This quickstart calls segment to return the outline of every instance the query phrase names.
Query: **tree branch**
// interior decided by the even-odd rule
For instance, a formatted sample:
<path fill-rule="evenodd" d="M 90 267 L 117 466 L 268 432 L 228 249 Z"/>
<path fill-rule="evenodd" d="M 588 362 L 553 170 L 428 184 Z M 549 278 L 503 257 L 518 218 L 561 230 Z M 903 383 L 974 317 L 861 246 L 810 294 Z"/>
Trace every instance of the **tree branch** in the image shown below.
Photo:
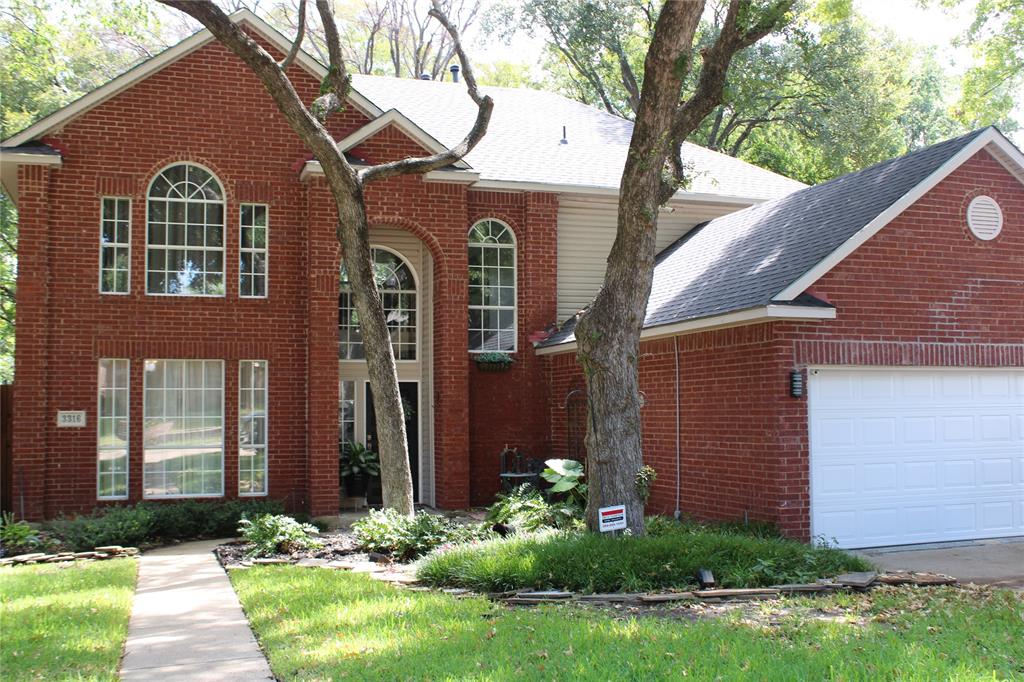
<path fill-rule="evenodd" d="M 289 52 L 284 59 L 279 65 L 282 70 L 286 70 L 291 65 L 298 54 L 305 36 L 306 24 L 306 6 L 307 0 L 299 0 L 298 9 L 298 23 L 296 36 Z"/>
<path fill-rule="evenodd" d="M 478 107 L 477 117 L 472 128 L 464 139 L 453 148 L 427 157 L 403 159 L 370 167 L 359 171 L 358 178 L 363 184 L 399 175 L 420 174 L 448 166 L 460 160 L 477 145 L 486 132 L 493 107 L 492 97 L 480 94 L 472 67 L 462 45 L 458 30 L 451 22 L 441 9 L 440 0 L 432 0 L 433 6 L 429 14 L 439 21 L 451 37 L 462 67 L 462 72 L 469 96 Z"/>

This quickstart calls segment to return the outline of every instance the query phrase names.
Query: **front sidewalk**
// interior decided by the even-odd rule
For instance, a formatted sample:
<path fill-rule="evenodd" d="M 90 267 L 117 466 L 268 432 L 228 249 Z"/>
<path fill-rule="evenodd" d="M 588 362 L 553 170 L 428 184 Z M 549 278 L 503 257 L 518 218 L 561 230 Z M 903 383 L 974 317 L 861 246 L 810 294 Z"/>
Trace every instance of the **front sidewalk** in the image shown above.
<path fill-rule="evenodd" d="M 274 679 L 266 660 L 258 646 L 228 578 L 212 551 L 222 540 L 186 543 L 145 553 L 140 559 L 138 582 L 120 674 L 122 680 L 170 680 L 209 681 Z"/>

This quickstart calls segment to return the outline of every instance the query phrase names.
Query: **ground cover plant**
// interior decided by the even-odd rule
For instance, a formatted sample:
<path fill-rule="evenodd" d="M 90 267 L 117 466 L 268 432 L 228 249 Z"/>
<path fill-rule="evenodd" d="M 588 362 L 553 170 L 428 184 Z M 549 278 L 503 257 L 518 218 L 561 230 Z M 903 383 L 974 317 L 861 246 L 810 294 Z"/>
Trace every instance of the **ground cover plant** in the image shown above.
<path fill-rule="evenodd" d="M 1024 637 L 1020 636 L 1024 606 L 1019 595 L 1004 590 L 968 592 L 954 588 L 905 588 L 751 605 L 755 609 L 777 609 L 771 628 L 746 622 L 741 612 L 717 618 L 683 617 L 641 617 L 622 611 L 605 611 L 573 606 L 516 609 L 498 606 L 482 598 L 457 599 L 445 594 L 398 589 L 360 574 L 285 566 L 269 566 L 230 571 L 231 579 L 276 676 L 282 680 L 360 679 L 365 680 L 515 680 L 526 679 L 633 680 L 668 679 L 875 680 L 1013 679 L 1024 672 Z M 807 610 L 832 616 L 812 619 L 790 605 L 807 605 Z"/>
<path fill-rule="evenodd" d="M 58 518 L 45 524 L 45 532 L 68 548 L 76 551 L 87 550 L 106 545 L 145 546 L 180 540 L 219 537 L 231 537 L 236 535 L 239 522 L 243 516 L 253 517 L 260 514 L 277 514 L 283 511 L 283 503 L 273 500 L 236 500 L 221 502 L 199 502 L 192 499 L 171 503 L 144 502 L 133 506 L 114 506 L 98 509 L 89 515 Z"/>
<path fill-rule="evenodd" d="M 116 680 L 119 661 L 126 636 L 136 577 L 136 562 L 132 559 L 112 559 L 107 561 L 69 564 L 49 564 L 0 568 L 0 621 L 3 630 L 0 640 L 0 677 L 6 680 Z"/>
<path fill-rule="evenodd" d="M 569 528 L 582 526 L 582 507 L 569 501 L 550 501 L 536 488 L 529 484 L 524 484 L 509 492 L 498 494 L 495 503 L 489 507 L 486 518 L 489 523 L 507 526 L 517 531 L 535 531 L 544 528 Z"/>
<path fill-rule="evenodd" d="M 252 519 L 244 518 L 239 522 L 238 531 L 246 542 L 251 544 L 246 556 L 253 557 L 268 557 L 278 553 L 290 553 L 297 550 L 321 548 L 323 544 L 314 537 L 319 533 L 315 526 L 298 522 L 293 518 L 285 515 L 261 514 Z"/>
<path fill-rule="evenodd" d="M 657 535 L 615 537 L 590 533 L 564 532 L 545 532 L 449 548 L 426 557 L 419 566 L 417 576 L 427 584 L 492 592 L 523 588 L 560 589 L 582 592 L 642 591 L 693 586 L 698 569 L 710 568 L 722 587 L 755 587 L 794 582 L 804 582 L 845 572 L 871 569 L 866 561 L 837 549 L 817 547 L 791 540 L 747 536 L 681 525 L 678 530 Z"/>
<path fill-rule="evenodd" d="M 367 516 L 354 523 L 351 529 L 360 548 L 366 551 L 389 555 L 400 560 L 414 559 L 442 546 L 462 544 L 493 537 L 489 529 L 473 524 L 466 524 L 434 514 L 419 510 L 413 517 L 407 517 L 394 510 L 370 510 Z"/>

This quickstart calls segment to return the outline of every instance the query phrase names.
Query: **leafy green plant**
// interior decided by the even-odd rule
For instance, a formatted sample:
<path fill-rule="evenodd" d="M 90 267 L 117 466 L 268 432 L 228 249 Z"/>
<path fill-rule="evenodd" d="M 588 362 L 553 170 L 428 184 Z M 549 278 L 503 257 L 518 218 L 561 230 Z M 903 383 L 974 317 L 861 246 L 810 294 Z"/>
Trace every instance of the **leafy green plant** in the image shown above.
<path fill-rule="evenodd" d="M 712 532 L 721 534 L 736 535 L 768 539 L 777 539 L 782 537 L 776 525 L 767 521 L 752 520 L 748 521 L 739 520 L 729 521 L 704 521 L 685 516 L 678 520 L 668 516 L 656 515 L 645 518 L 646 530 L 647 534 L 653 536 L 659 536 L 672 534 L 681 535 Z"/>
<path fill-rule="evenodd" d="M 405 516 L 391 509 L 371 510 L 367 516 L 352 524 L 352 531 L 360 548 L 368 551 L 386 554 L 404 560 L 416 558 L 444 545 L 456 545 L 494 536 L 490 531 L 477 525 L 463 524 L 435 514 L 419 511 L 412 517 Z"/>
<path fill-rule="evenodd" d="M 657 473 L 655 469 L 649 466 L 644 465 L 637 471 L 634 482 L 638 494 L 643 502 L 646 503 L 650 495 L 652 487 L 657 477 Z"/>
<path fill-rule="evenodd" d="M 40 535 L 24 520 L 15 521 L 13 513 L 7 512 L 0 515 L 0 543 L 3 547 L 3 552 L 13 554 L 31 550 L 39 546 L 41 542 Z"/>
<path fill-rule="evenodd" d="M 497 369 L 506 369 L 512 366 L 516 361 L 510 354 L 501 352 L 485 352 L 472 355 L 478 367 L 489 367 Z"/>
<path fill-rule="evenodd" d="M 493 524 L 502 524 L 510 526 L 521 532 L 530 532 L 545 528 L 572 528 L 582 523 L 582 509 L 574 504 L 562 502 L 549 502 L 537 488 L 526 482 L 511 492 L 497 495 L 496 501 L 488 510 L 486 519 Z"/>
<path fill-rule="evenodd" d="M 368 449 L 363 443 L 355 442 L 346 442 L 341 449 L 339 472 L 342 477 L 357 477 L 361 476 L 372 477 L 378 477 L 380 473 L 379 457 L 377 453 Z"/>
<path fill-rule="evenodd" d="M 581 507 L 586 507 L 587 485 L 582 481 L 586 474 L 582 462 L 570 459 L 550 459 L 545 461 L 547 467 L 541 472 L 540 477 L 552 484 L 549 493 L 565 493 L 569 500 Z"/>
<path fill-rule="evenodd" d="M 319 548 L 323 545 L 315 537 L 319 530 L 313 525 L 300 523 L 290 516 L 269 514 L 262 514 L 251 520 L 244 518 L 239 521 L 238 531 L 246 541 L 253 545 L 247 552 L 248 557 L 265 557 L 280 553 L 291 553 L 298 550 Z"/>

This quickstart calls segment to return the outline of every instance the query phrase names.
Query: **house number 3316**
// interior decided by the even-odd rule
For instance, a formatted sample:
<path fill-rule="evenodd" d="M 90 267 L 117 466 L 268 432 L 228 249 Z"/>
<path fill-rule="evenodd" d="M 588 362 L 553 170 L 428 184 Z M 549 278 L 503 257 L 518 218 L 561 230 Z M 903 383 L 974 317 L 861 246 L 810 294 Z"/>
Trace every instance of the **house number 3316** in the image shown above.
<path fill-rule="evenodd" d="M 57 411 L 57 427 L 84 427 L 86 424 L 86 415 L 85 411 Z"/>

